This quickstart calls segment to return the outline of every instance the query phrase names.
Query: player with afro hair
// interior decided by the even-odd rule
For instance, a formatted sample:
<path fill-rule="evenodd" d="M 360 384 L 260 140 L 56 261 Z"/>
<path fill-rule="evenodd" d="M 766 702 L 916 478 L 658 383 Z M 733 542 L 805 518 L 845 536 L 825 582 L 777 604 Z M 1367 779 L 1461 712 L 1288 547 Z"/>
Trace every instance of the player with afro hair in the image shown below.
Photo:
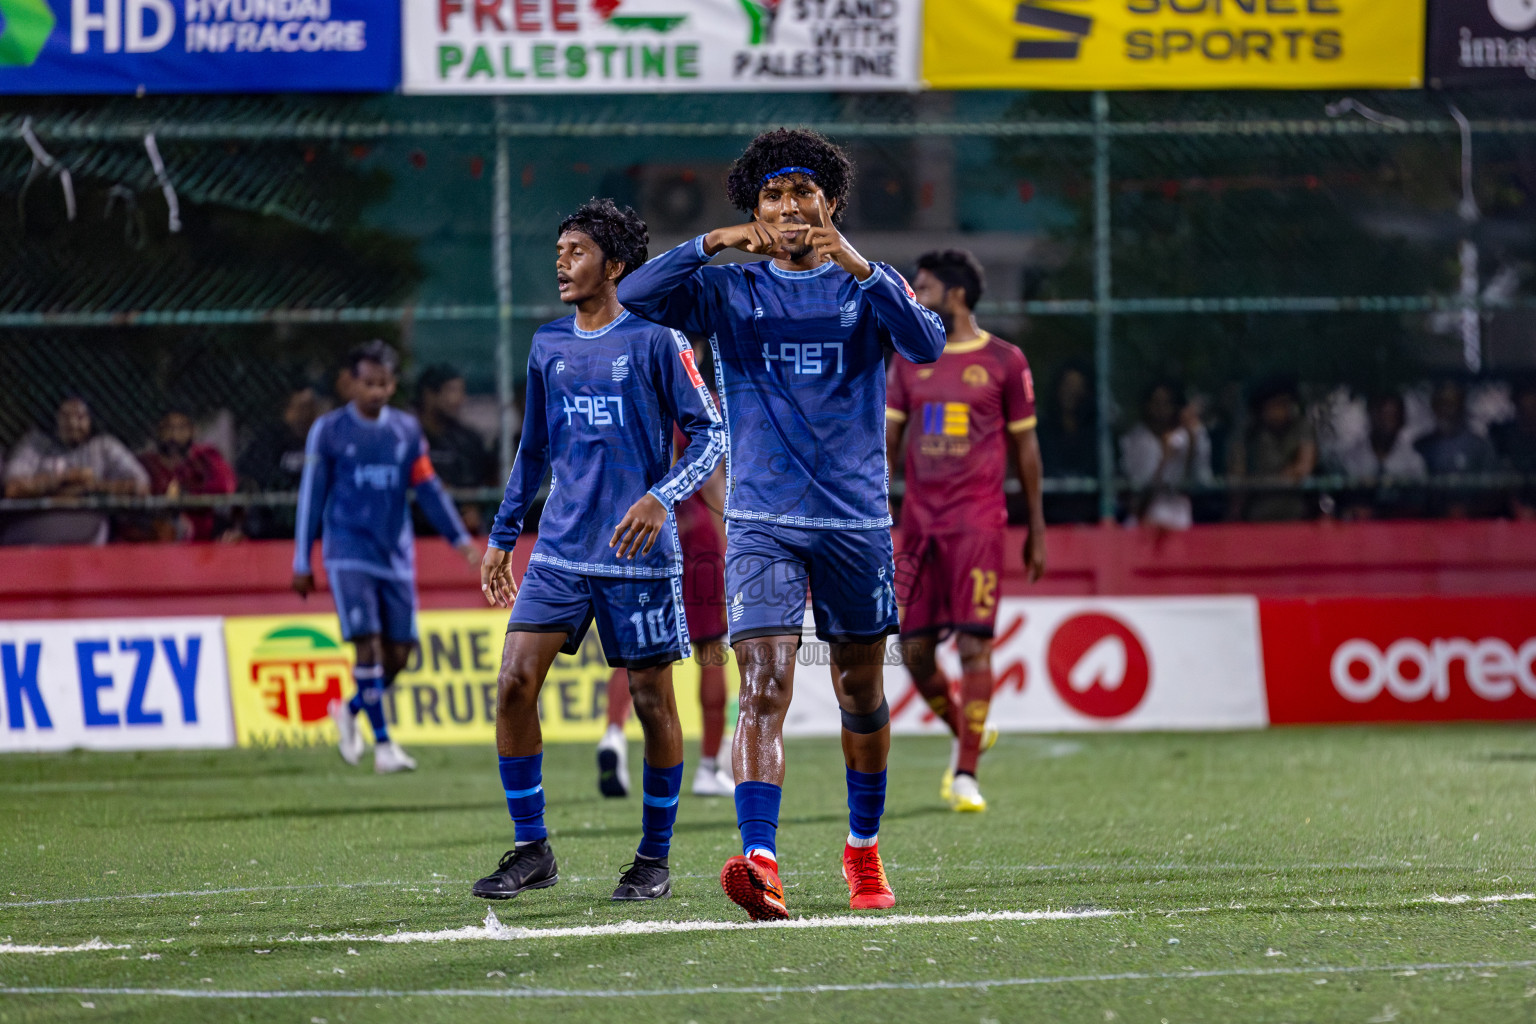
<path fill-rule="evenodd" d="M 740 712 L 732 753 L 741 854 L 728 859 L 720 874 L 723 892 L 755 921 L 789 918 L 778 870 L 776 839 L 784 778 L 783 732 L 809 597 L 817 637 L 830 645 L 831 673 L 840 707 L 850 826 L 841 861 L 852 910 L 888 909 L 897 901 L 882 865 L 878 843 L 886 790 L 891 718 L 883 680 L 886 636 L 898 631 L 884 429 L 885 351 L 890 348 L 912 362 L 933 363 L 945 348 L 940 316 L 921 305 L 894 267 L 864 258 L 838 228 L 849 198 L 854 170 L 840 149 L 813 131 L 780 128 L 755 137 L 728 173 L 727 196 L 750 219 L 703 233 L 649 262 L 616 289 L 623 307 L 652 322 L 709 338 L 728 434 L 725 568 L 729 637 L 741 669 Z M 769 258 L 710 266 L 726 248 Z"/>
<path fill-rule="evenodd" d="M 727 197 L 734 207 L 750 215 L 757 210 L 761 187 L 774 179 L 802 173 L 819 187 L 831 207 L 833 224 L 841 224 L 854 180 L 854 168 L 841 148 L 818 133 L 807 129 L 780 128 L 758 135 L 731 167 L 726 184 Z"/>

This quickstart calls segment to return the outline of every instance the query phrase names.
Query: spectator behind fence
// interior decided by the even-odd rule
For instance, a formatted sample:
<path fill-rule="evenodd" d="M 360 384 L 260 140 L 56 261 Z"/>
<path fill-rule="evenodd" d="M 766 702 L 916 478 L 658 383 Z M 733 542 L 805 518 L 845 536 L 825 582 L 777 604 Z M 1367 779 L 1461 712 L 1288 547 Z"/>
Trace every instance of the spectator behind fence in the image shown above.
<path fill-rule="evenodd" d="M 1336 453 L 1336 471 L 1354 481 L 1379 481 L 1389 477 L 1396 484 L 1379 486 L 1372 490 L 1352 487 L 1347 490 L 1341 511 L 1341 519 L 1409 517 L 1423 510 L 1418 488 L 1403 489 L 1402 483 L 1423 480 L 1427 474 L 1424 460 L 1415 448 L 1406 424 L 1406 407 L 1402 394 L 1395 392 L 1381 392 L 1367 399 L 1368 432 Z"/>
<path fill-rule="evenodd" d="M 173 409 L 164 415 L 157 426 L 155 445 L 140 455 L 140 461 L 149 475 L 151 494 L 168 496 L 232 494 L 236 489 L 235 473 L 218 449 L 195 441 L 193 420 L 186 412 Z M 184 509 L 153 518 L 150 525 L 151 540 L 207 541 L 224 534 L 230 519 L 229 512 L 210 509 Z"/>
<path fill-rule="evenodd" d="M 1306 518 L 1314 504 L 1305 493 L 1288 488 L 1310 477 L 1316 469 L 1318 449 L 1314 427 L 1303 413 L 1298 386 L 1287 379 L 1275 379 L 1257 387 L 1251 401 L 1252 422 L 1242 438 L 1229 449 L 1228 474 L 1236 480 L 1247 480 L 1260 486 L 1247 492 L 1234 491 L 1234 516 L 1254 522 L 1290 521 Z M 1274 489 L 1265 492 L 1264 485 L 1269 483 Z"/>
<path fill-rule="evenodd" d="M 1195 404 L 1186 403 L 1182 389 L 1171 381 L 1155 383 L 1144 395 L 1141 420 L 1120 438 L 1121 467 L 1137 493 L 1133 495 L 1127 525 L 1144 524 L 1170 530 L 1189 529 L 1193 520 L 1191 498 L 1179 488 L 1211 482 L 1210 441 Z"/>
<path fill-rule="evenodd" d="M 435 364 L 423 370 L 417 382 L 418 418 L 429 445 L 431 460 L 439 478 L 447 487 L 480 487 L 491 483 L 491 459 L 485 443 L 478 433 L 464 425 L 460 420 L 467 394 L 463 375 L 449 365 Z M 466 527 L 474 534 L 481 534 L 483 525 L 481 510 L 475 505 L 460 505 L 459 511 Z M 428 527 L 424 517 L 417 512 L 418 531 Z"/>
<path fill-rule="evenodd" d="M 1422 457 L 1431 476 L 1442 476 L 1490 473 L 1497 470 L 1497 458 L 1489 441 L 1474 432 L 1466 419 L 1466 388 L 1457 380 L 1445 380 L 1435 387 L 1430 401 L 1435 423 L 1434 428 L 1415 442 L 1415 448 Z M 1489 492 L 1472 489 L 1435 489 L 1431 497 L 1430 508 L 1431 514 L 1455 518 L 1489 514 L 1494 503 Z"/>
<path fill-rule="evenodd" d="M 306 439 L 311 426 L 323 410 L 316 390 L 308 384 L 302 384 L 289 391 L 280 419 L 261 426 L 236 462 L 242 488 L 250 492 L 297 492 L 304 465 Z M 260 539 L 291 538 L 294 532 L 295 514 L 293 505 L 277 506 L 252 506 L 247 513 L 243 531 L 249 536 Z"/>
<path fill-rule="evenodd" d="M 1520 519 L 1536 519 L 1536 379 L 1527 379 L 1516 386 L 1513 393 L 1515 416 L 1513 420 L 1495 425 L 1490 432 L 1496 454 L 1504 469 L 1526 475 L 1527 479 L 1511 496 L 1511 514 Z"/>
<path fill-rule="evenodd" d="M 91 409 L 83 399 L 72 395 L 61 402 L 56 411 L 54 433 L 32 430 L 21 439 L 5 467 L 5 497 L 10 498 L 74 498 L 95 495 L 144 495 L 148 489 L 148 475 L 124 443 L 109 434 L 94 432 Z M 0 543 L 12 545 L 31 544 L 103 544 L 109 536 L 109 515 L 103 511 L 79 509 L 50 509 L 45 511 L 14 514 L 0 532 Z"/>
<path fill-rule="evenodd" d="M 1090 377 L 1085 367 L 1075 361 L 1069 361 L 1058 373 L 1055 386 L 1046 397 L 1037 431 L 1044 472 L 1051 477 L 1097 477 L 1098 469 L 1095 400 Z M 1046 494 L 1045 506 L 1048 522 L 1092 522 L 1098 520 L 1098 500 L 1096 494 Z"/>

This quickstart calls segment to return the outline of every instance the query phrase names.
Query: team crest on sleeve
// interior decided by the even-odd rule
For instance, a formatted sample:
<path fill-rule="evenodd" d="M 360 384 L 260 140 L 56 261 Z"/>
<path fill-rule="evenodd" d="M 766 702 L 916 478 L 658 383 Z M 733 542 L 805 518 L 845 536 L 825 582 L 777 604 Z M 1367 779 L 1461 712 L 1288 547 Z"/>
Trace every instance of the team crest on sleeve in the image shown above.
<path fill-rule="evenodd" d="M 694 353 L 691 347 L 680 349 L 680 358 L 686 370 L 691 385 L 696 389 L 704 386 L 704 381 L 697 367 Z"/>
<path fill-rule="evenodd" d="M 987 371 L 982 365 L 972 364 L 965 368 L 962 374 L 963 382 L 973 387 L 985 387 L 990 379 Z"/>
<path fill-rule="evenodd" d="M 613 360 L 612 364 L 611 377 L 614 382 L 622 382 L 626 380 L 630 373 L 629 354 L 624 354 Z"/>
<path fill-rule="evenodd" d="M 1023 380 L 1026 399 L 1030 402 L 1035 402 L 1035 392 L 1031 370 L 1026 366 L 1023 373 Z"/>

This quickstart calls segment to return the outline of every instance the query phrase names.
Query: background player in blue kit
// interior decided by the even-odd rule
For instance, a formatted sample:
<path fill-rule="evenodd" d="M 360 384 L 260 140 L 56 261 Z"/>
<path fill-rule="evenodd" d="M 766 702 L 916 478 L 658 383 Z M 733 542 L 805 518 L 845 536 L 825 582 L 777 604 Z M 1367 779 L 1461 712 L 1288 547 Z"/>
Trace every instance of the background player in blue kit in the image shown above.
<path fill-rule="evenodd" d="M 474 565 L 481 555 L 433 470 L 426 441 L 415 417 L 387 405 L 396 388 L 397 356 L 382 340 L 353 348 L 346 361 L 350 379 L 348 404 L 319 418 L 309 432 L 299 494 L 292 587 L 303 597 L 315 590 L 310 551 L 317 533 L 322 534 L 322 553 L 344 638 L 354 643 L 357 692 L 350 702 L 332 701 L 328 710 L 339 731 L 341 756 L 350 764 L 358 764 L 364 745 L 355 717 L 365 711 L 375 737 L 375 770 L 380 773 L 416 769 L 416 764 L 389 736 L 382 702 L 384 690 L 404 667 L 417 641 L 414 540 L 407 498 L 411 490 L 431 523 Z"/>
<path fill-rule="evenodd" d="M 787 918 L 777 867 L 775 839 L 784 772 L 782 733 L 809 588 L 818 638 L 832 645 L 832 677 L 841 709 L 851 824 L 842 866 L 854 909 L 890 907 L 896 902 L 881 865 L 877 840 L 885 793 L 890 714 L 883 690 L 884 637 L 897 630 L 884 434 L 885 348 L 892 347 L 914 362 L 934 362 L 946 343 L 941 320 L 918 303 L 894 268 L 864 260 L 835 227 L 845 210 L 854 171 L 842 151 L 815 132 L 781 129 L 758 136 L 730 170 L 727 196 L 751 221 L 698 236 L 636 271 L 618 289 L 625 306 L 655 322 L 709 336 L 728 435 L 726 592 L 731 635 L 742 677 L 739 722 L 733 759 L 743 855 L 729 859 L 720 876 L 724 890 L 755 919 Z M 769 256 L 769 262 L 705 266 L 726 247 Z"/>
<path fill-rule="evenodd" d="M 642 841 L 613 895 L 614 900 L 650 900 L 671 895 L 667 858 L 682 784 L 682 738 L 672 686 L 671 663 L 690 654 L 681 583 L 682 561 L 673 506 L 702 487 L 725 452 L 724 429 L 684 336 L 629 314 L 616 299 L 616 283 L 646 260 L 647 229 L 632 210 L 594 199 L 561 222 L 555 253 L 560 298 L 577 312 L 538 329 L 530 353 L 523 436 L 482 565 L 482 589 L 489 602 L 512 608 L 498 683 L 497 738 L 501 779 L 515 827 L 515 847 L 471 891 L 484 899 L 505 899 L 556 884 L 559 878 L 545 823 L 538 693 L 557 653 L 575 653 L 594 620 L 609 664 L 627 668 L 635 710 L 644 730 Z M 520 588 L 512 578 L 511 553 L 547 468 L 554 470 L 535 548 Z M 691 440 L 673 463 L 673 423 Z"/>

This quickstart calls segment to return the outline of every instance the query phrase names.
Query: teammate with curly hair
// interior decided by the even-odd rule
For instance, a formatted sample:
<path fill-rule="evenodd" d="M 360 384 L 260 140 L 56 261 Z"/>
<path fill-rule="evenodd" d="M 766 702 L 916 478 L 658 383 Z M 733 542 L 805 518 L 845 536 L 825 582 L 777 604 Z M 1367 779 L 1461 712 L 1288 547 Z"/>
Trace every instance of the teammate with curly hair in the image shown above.
<path fill-rule="evenodd" d="M 514 843 L 493 873 L 473 884 L 474 896 L 503 900 L 559 881 L 545 823 L 538 694 L 557 653 L 575 653 L 594 620 L 610 665 L 628 668 L 635 709 L 644 730 L 642 841 L 613 894 L 613 900 L 653 900 L 671 895 L 668 855 L 683 777 L 683 749 L 670 665 L 691 652 L 680 583 L 683 567 L 673 507 L 704 484 L 724 454 L 725 438 L 719 415 L 683 335 L 632 316 L 617 300 L 616 285 L 647 259 L 648 229 L 634 212 L 605 199 L 588 202 L 560 224 L 555 265 L 560 298 L 576 312 L 537 329 L 530 353 L 523 436 L 481 566 L 482 592 L 489 603 L 512 609 L 498 681 L 497 740 L 502 783 L 515 828 Z M 542 515 L 538 539 L 519 588 L 513 577 L 511 556 L 528 510 L 550 468 L 554 481 Z M 692 440 L 674 464 L 671 424 L 678 423 Z"/>
<path fill-rule="evenodd" d="M 710 337 L 728 435 L 726 590 L 730 636 L 742 675 L 738 728 L 733 753 L 736 804 L 743 851 L 722 868 L 722 888 L 756 920 L 787 918 L 776 855 L 776 833 L 784 773 L 783 724 L 789 705 L 809 589 L 817 637 L 831 645 L 832 676 L 841 713 L 851 827 L 842 860 L 853 909 L 893 907 L 895 900 L 878 855 L 878 828 L 884 805 L 890 732 L 883 680 L 885 638 L 897 630 L 884 431 L 886 346 L 919 363 L 936 360 L 946 340 L 939 317 L 919 304 L 893 267 L 867 261 L 837 229 L 849 202 L 854 170 L 840 148 L 814 132 L 781 128 L 756 137 L 730 171 L 726 194 L 749 221 L 707 232 L 649 263 L 620 284 L 620 298 L 641 317 Z M 764 261 L 708 267 L 711 258 L 728 247 L 769 258 Z"/>

